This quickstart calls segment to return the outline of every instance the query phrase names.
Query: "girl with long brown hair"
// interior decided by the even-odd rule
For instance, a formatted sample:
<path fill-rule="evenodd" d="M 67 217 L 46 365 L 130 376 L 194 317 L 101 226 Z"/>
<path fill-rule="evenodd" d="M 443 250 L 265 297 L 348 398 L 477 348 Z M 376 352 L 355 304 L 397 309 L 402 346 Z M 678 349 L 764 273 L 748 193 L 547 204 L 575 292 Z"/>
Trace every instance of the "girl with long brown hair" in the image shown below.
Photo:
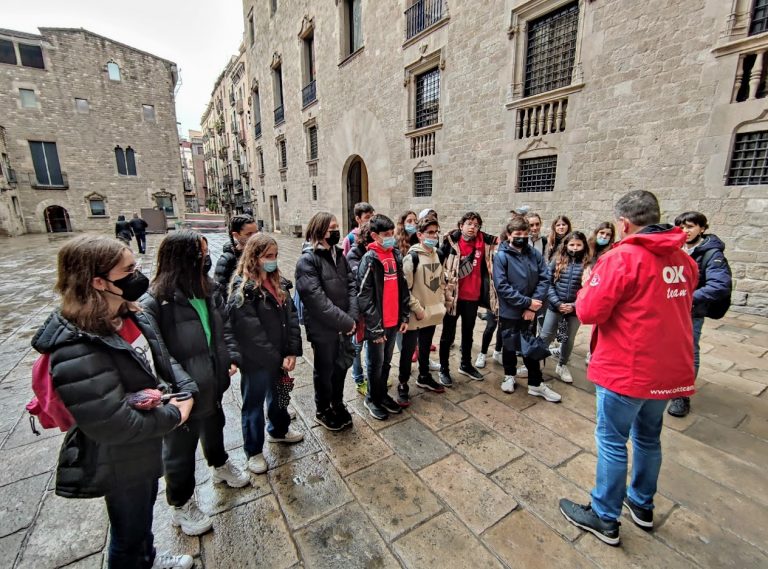
<path fill-rule="evenodd" d="M 241 371 L 242 425 L 245 452 L 248 458 L 249 471 L 259 474 L 266 472 L 268 466 L 263 455 L 265 436 L 264 402 L 267 401 L 266 441 L 271 442 L 294 443 L 303 440 L 303 433 L 291 429 L 286 401 L 278 396 L 278 382 L 295 368 L 296 358 L 302 355 L 301 335 L 297 316 L 290 296 L 287 291 L 287 282 L 282 278 L 278 265 L 278 247 L 276 241 L 268 235 L 259 233 L 249 239 L 241 256 L 231 284 L 227 313 L 235 341 L 235 361 L 239 362 Z"/>
<path fill-rule="evenodd" d="M 153 509 L 158 490 L 158 479 L 162 472 L 162 438 L 187 420 L 193 407 L 193 400 L 170 399 L 169 404 L 141 411 L 129 405 L 127 395 L 167 384 L 176 392 L 184 391 L 196 394 L 197 388 L 182 368 L 171 359 L 151 317 L 141 312 L 136 302 L 147 289 L 149 281 L 137 268 L 133 253 L 125 244 L 105 236 L 84 235 L 67 242 L 58 253 L 58 276 L 55 289 L 61 296 L 61 303 L 35 335 L 32 345 L 38 352 L 49 355 L 53 387 L 76 422 L 64 439 L 57 470 L 56 494 L 70 498 L 104 497 L 110 522 L 109 567 L 190 568 L 194 562 L 190 556 L 156 555 L 152 530 Z"/>
<path fill-rule="evenodd" d="M 398 218 L 395 229 L 395 235 L 397 246 L 403 256 L 407 255 L 411 246 L 419 242 L 417 235 L 417 214 L 413 211 L 409 210 L 402 213 Z"/>
<path fill-rule="evenodd" d="M 551 230 L 547 238 L 545 257 L 548 262 L 551 262 L 556 253 L 559 251 L 564 238 L 572 231 L 572 225 L 570 220 L 566 215 L 561 215 L 554 219 L 551 225 Z"/>

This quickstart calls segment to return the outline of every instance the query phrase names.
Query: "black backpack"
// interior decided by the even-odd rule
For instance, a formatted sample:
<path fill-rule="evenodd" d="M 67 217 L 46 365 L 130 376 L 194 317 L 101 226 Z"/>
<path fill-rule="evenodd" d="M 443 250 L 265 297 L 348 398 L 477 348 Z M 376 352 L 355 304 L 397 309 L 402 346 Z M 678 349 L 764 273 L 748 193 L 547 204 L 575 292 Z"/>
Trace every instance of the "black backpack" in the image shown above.
<path fill-rule="evenodd" d="M 727 312 L 731 305 L 731 294 L 732 290 L 729 290 L 727 295 L 720 299 L 708 303 L 707 308 L 706 317 L 713 319 L 721 319 Z M 706 278 L 706 270 L 709 263 L 717 251 L 717 249 L 709 249 L 704 254 L 701 261 L 701 269 L 704 273 L 704 278 Z M 723 261 L 729 274 L 731 274 L 730 268 L 726 259 L 723 256 Z"/>

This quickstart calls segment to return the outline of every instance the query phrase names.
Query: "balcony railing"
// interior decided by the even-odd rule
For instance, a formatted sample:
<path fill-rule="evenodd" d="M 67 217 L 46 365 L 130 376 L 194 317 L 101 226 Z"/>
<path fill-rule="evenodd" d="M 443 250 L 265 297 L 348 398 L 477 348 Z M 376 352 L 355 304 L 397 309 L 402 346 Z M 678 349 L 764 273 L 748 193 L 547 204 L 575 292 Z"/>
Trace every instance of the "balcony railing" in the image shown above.
<path fill-rule="evenodd" d="M 239 133 L 237 137 L 238 141 L 241 146 L 245 147 L 247 143 L 246 133 L 245 130 L 244 130 Z"/>
<path fill-rule="evenodd" d="M 436 131 L 432 131 L 414 136 L 410 138 L 410 158 L 419 158 L 434 155 L 435 153 L 435 145 Z"/>
<path fill-rule="evenodd" d="M 240 129 L 239 125 L 239 121 L 235 120 L 234 119 L 231 123 L 231 132 L 235 134 L 239 133 Z"/>
<path fill-rule="evenodd" d="M 226 161 L 228 158 L 228 152 L 226 147 L 219 149 L 219 158 Z"/>
<path fill-rule="evenodd" d="M 228 188 L 231 187 L 232 183 L 232 179 L 231 179 L 230 175 L 226 174 L 222 176 L 222 180 L 224 188 Z"/>
<path fill-rule="evenodd" d="M 238 99 L 236 103 L 236 112 L 239 114 L 243 114 L 244 110 L 244 108 L 243 99 Z"/>
<path fill-rule="evenodd" d="M 767 97 L 766 80 L 768 69 L 768 48 L 764 48 L 751 52 L 744 53 L 740 58 L 736 74 L 733 90 L 733 101 L 738 102 L 749 101 Z"/>
<path fill-rule="evenodd" d="M 303 107 L 307 107 L 310 104 L 316 100 L 316 80 L 312 79 L 302 90 L 302 103 Z"/>
<path fill-rule="evenodd" d="M 285 119 L 284 116 L 284 107 L 285 106 L 281 105 L 274 109 L 274 121 L 275 125 L 278 125 L 283 123 Z"/>
<path fill-rule="evenodd" d="M 29 183 L 32 188 L 39 189 L 69 189 L 68 177 L 66 172 L 61 172 L 61 181 L 57 180 L 55 184 L 52 180 L 50 183 L 41 183 L 34 172 L 30 172 L 28 175 Z"/>
<path fill-rule="evenodd" d="M 547 101 L 534 103 L 529 106 L 522 106 L 517 108 L 516 127 L 516 139 L 522 139 L 565 131 L 568 100 L 567 96 Z"/>
<path fill-rule="evenodd" d="M 405 39 L 408 40 L 415 36 L 439 21 L 447 14 L 447 8 L 445 5 L 445 0 L 417 0 L 414 4 L 405 11 Z"/>
<path fill-rule="evenodd" d="M 241 157 L 239 152 L 236 148 L 233 152 L 233 159 L 235 162 L 239 162 L 241 161 Z"/>

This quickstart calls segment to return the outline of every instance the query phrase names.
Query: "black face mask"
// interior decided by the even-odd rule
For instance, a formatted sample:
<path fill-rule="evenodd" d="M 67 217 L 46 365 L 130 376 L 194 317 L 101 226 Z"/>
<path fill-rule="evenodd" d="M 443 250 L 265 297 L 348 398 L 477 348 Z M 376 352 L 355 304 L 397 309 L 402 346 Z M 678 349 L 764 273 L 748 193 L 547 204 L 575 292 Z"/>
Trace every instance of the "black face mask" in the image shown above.
<path fill-rule="evenodd" d="M 338 244 L 340 240 L 341 237 L 340 230 L 331 230 L 329 236 L 326 240 L 327 242 L 330 246 L 334 246 Z"/>
<path fill-rule="evenodd" d="M 203 259 L 203 264 L 202 268 L 204 274 L 208 274 L 210 270 L 212 267 L 212 261 L 210 255 L 205 255 Z"/>
<path fill-rule="evenodd" d="M 512 238 L 511 242 L 514 247 L 522 249 L 528 242 L 528 238 L 526 237 L 516 237 Z"/>
<path fill-rule="evenodd" d="M 568 256 L 573 258 L 578 261 L 579 260 L 583 259 L 585 252 L 584 250 L 580 251 L 575 251 L 567 250 L 567 254 Z"/>
<path fill-rule="evenodd" d="M 140 271 L 136 269 L 133 273 L 115 281 L 110 280 L 105 276 L 101 277 L 115 286 L 122 291 L 121 295 L 105 289 L 105 292 L 122 297 L 125 301 L 132 302 L 137 300 L 148 290 L 149 284 L 149 279 Z"/>

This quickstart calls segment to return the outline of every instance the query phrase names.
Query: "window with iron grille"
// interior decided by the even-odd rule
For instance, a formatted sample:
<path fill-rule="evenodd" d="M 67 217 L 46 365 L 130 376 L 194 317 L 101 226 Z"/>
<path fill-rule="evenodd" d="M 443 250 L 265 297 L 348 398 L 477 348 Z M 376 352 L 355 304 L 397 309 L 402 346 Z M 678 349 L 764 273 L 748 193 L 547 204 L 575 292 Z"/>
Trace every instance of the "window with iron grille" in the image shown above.
<path fill-rule="evenodd" d="M 318 199 L 318 193 L 317 186 L 316 184 L 312 184 L 311 189 L 311 197 L 312 201 L 317 201 Z"/>
<path fill-rule="evenodd" d="M 283 139 L 279 141 L 279 150 L 280 168 L 287 168 L 287 156 L 286 141 Z"/>
<path fill-rule="evenodd" d="M 283 188 L 283 196 L 284 202 L 286 202 L 288 201 L 288 197 L 287 188 Z"/>
<path fill-rule="evenodd" d="M 518 192 L 538 192 L 553 191 L 555 183 L 557 160 L 557 155 L 549 156 L 525 159 L 520 159 L 519 164 Z"/>
<path fill-rule="evenodd" d="M 727 185 L 741 185 L 768 184 L 768 130 L 746 133 L 740 133 L 736 135 L 733 151 L 730 163 Z"/>
<path fill-rule="evenodd" d="M 768 0 L 754 0 L 751 18 L 749 35 L 753 35 L 768 31 Z"/>
<path fill-rule="evenodd" d="M 577 1 L 531 22 L 528 25 L 527 49 L 524 90 L 524 96 L 530 96 L 570 85 L 574 63 L 579 14 Z"/>
<path fill-rule="evenodd" d="M 415 119 L 415 127 L 419 128 L 437 123 L 439 110 L 440 74 L 438 67 L 416 76 Z"/>
<path fill-rule="evenodd" d="M 309 148 L 309 160 L 316 160 L 318 157 L 318 150 L 317 127 L 315 126 L 311 126 L 308 128 Z"/>
<path fill-rule="evenodd" d="M 432 194 L 432 189 L 433 173 L 430 169 L 429 171 L 414 172 L 414 197 L 430 197 Z"/>

